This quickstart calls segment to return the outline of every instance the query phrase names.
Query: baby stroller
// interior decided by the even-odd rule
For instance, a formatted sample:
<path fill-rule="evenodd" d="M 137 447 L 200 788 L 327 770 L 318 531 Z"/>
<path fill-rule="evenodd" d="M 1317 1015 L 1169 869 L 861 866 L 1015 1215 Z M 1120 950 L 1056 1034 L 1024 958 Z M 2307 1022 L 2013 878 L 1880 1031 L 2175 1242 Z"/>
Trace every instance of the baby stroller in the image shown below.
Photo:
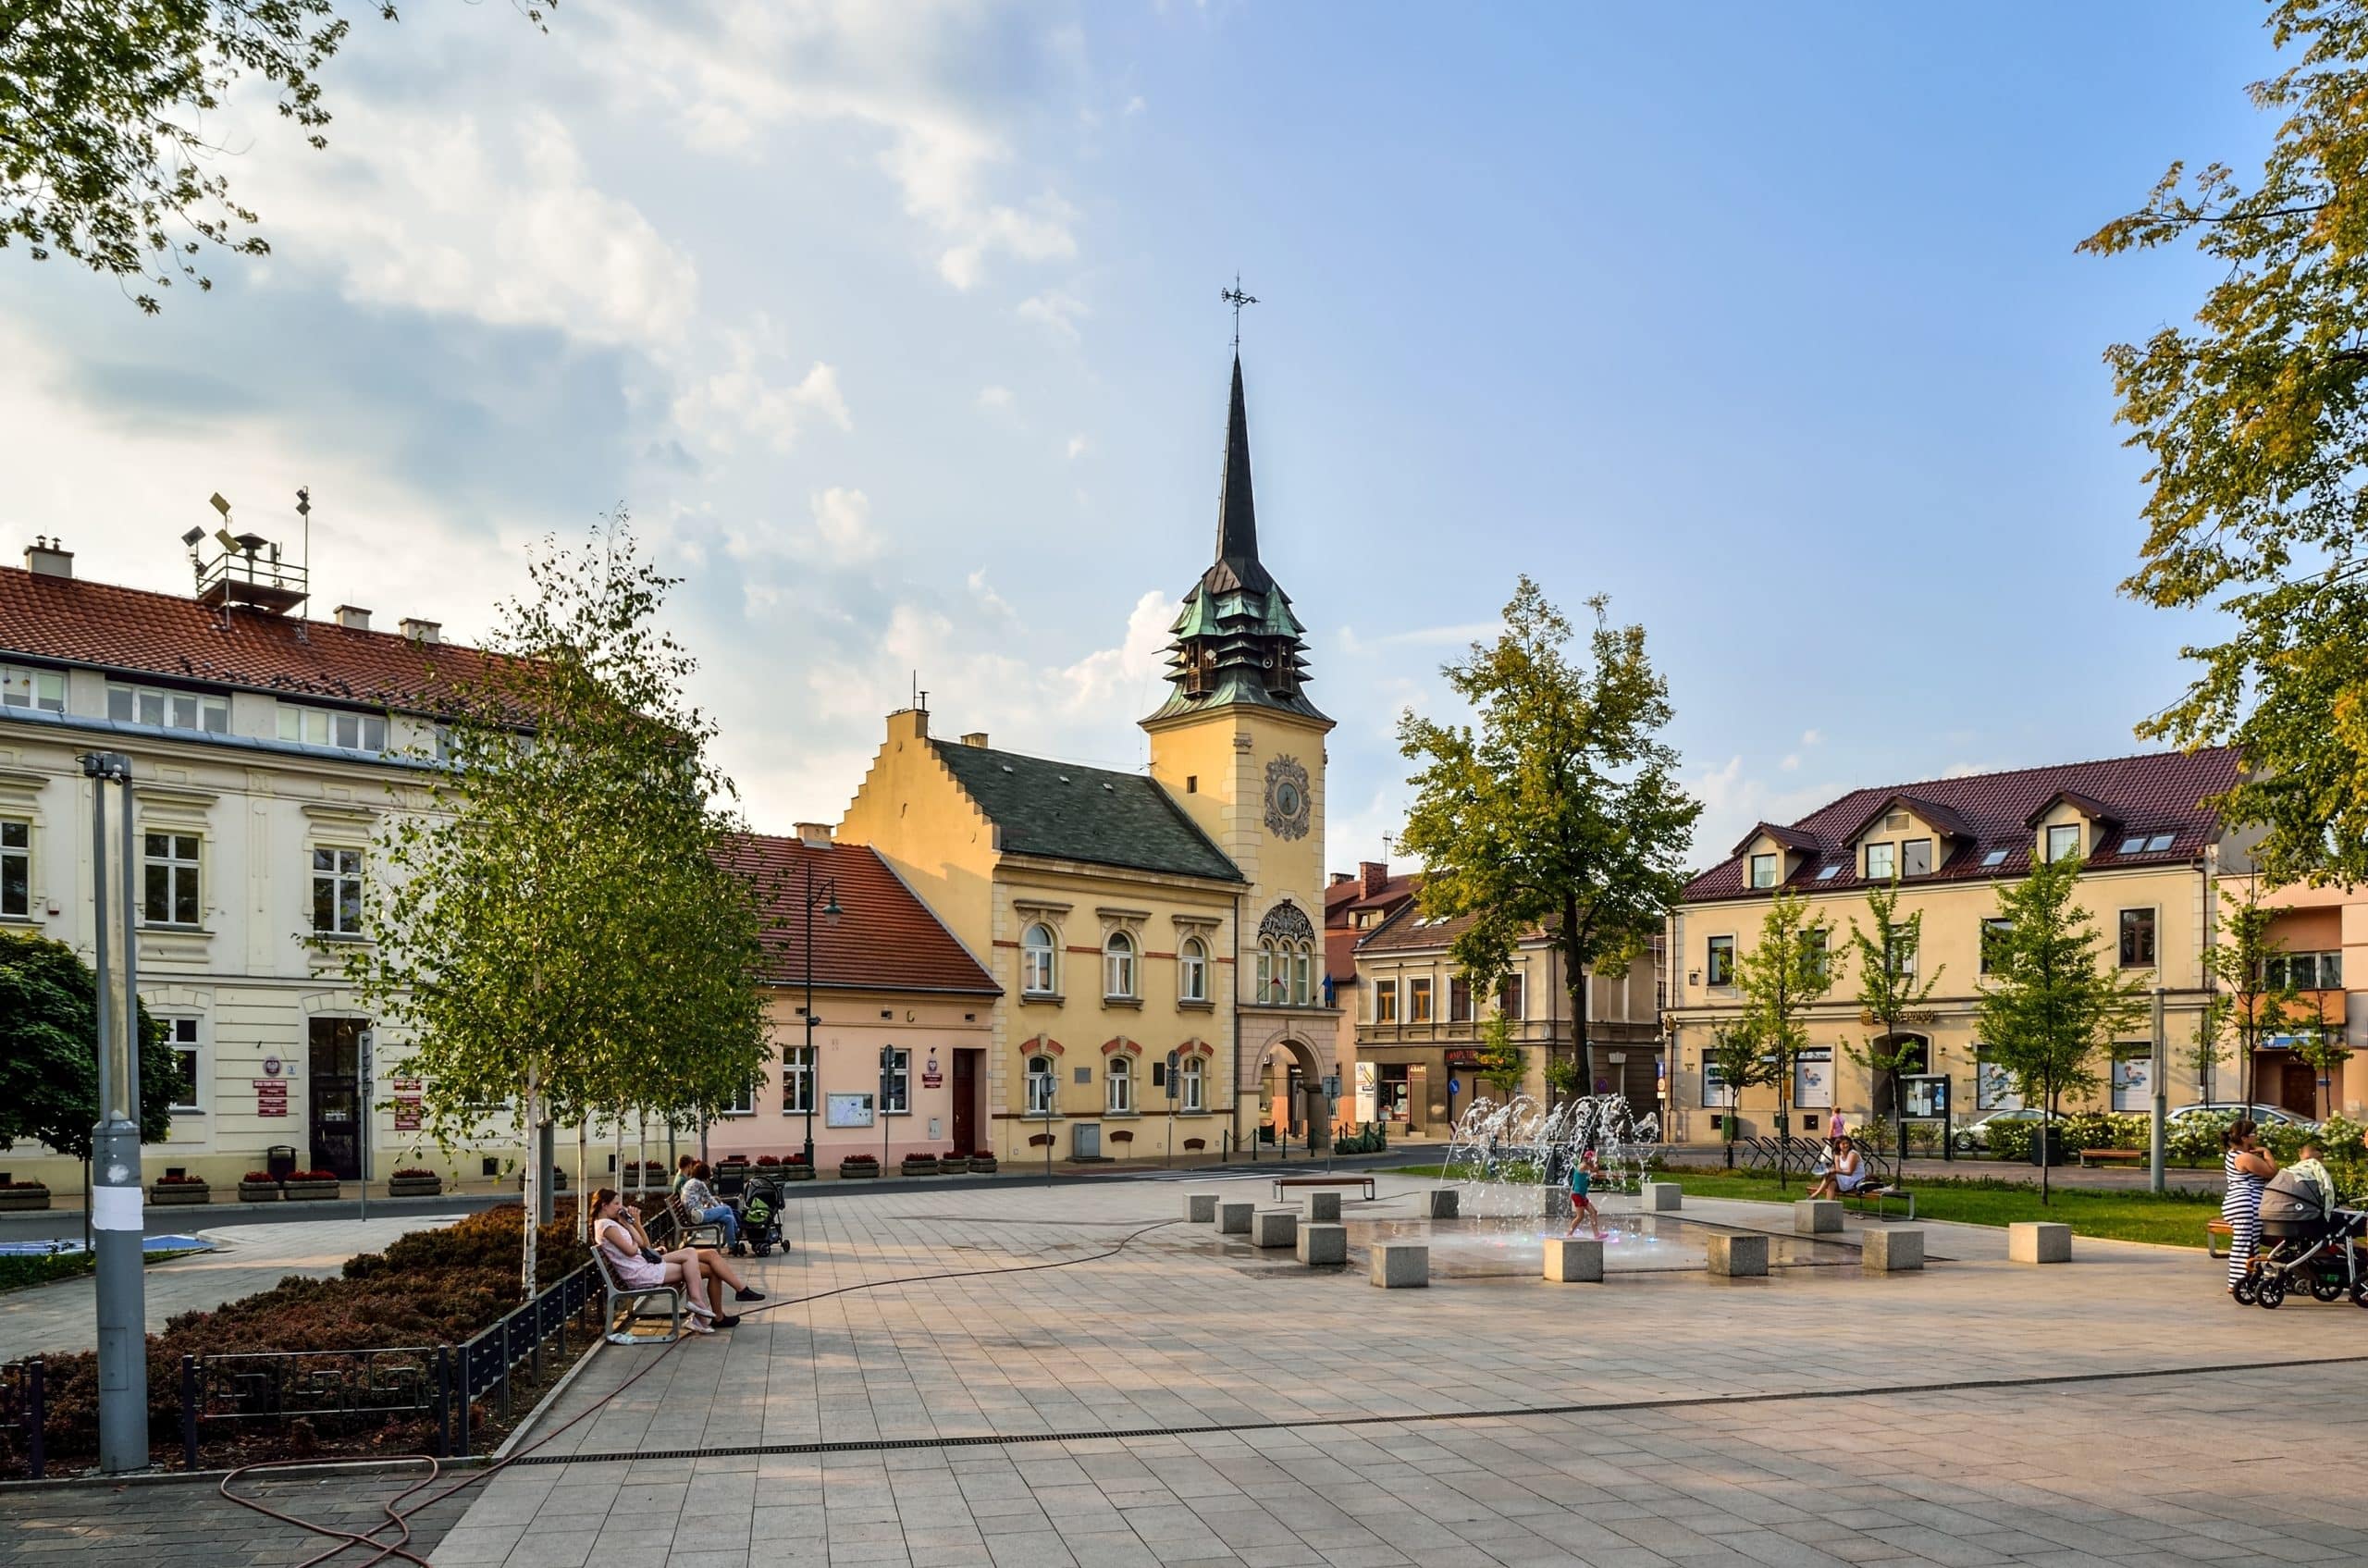
<path fill-rule="evenodd" d="M 768 1256 L 782 1242 L 781 1212 L 781 1191 L 778 1183 L 770 1178 L 751 1176 L 742 1194 L 740 1211 L 740 1243 L 757 1257 Z"/>
<path fill-rule="evenodd" d="M 2330 1303 L 2350 1295 L 2355 1303 L 2368 1308 L 2368 1274 L 2363 1274 L 2357 1241 L 2368 1228 L 2368 1214 L 2338 1208 L 2314 1180 L 2283 1170 L 2264 1185 L 2259 1211 L 2260 1240 L 2251 1271 L 2238 1287 L 2238 1296 L 2273 1310 L 2280 1305 L 2289 1292 L 2306 1292 Z"/>

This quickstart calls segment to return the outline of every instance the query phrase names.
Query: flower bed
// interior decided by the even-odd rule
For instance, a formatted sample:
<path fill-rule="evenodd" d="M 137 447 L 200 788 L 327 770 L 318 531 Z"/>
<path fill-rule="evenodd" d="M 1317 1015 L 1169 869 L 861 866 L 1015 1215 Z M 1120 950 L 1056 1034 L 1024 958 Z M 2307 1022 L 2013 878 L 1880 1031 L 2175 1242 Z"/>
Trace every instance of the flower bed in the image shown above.
<path fill-rule="evenodd" d="M 971 1169 L 971 1162 L 966 1154 L 948 1154 L 938 1156 L 937 1162 L 940 1174 L 966 1174 Z"/>
<path fill-rule="evenodd" d="M 440 1195 L 443 1189 L 442 1179 L 437 1171 L 421 1167 L 407 1167 L 391 1172 L 388 1180 L 388 1194 L 395 1197 Z"/>
<path fill-rule="evenodd" d="M 863 1154 L 843 1157 L 839 1165 L 839 1174 L 842 1179 L 876 1179 L 880 1174 L 880 1165 L 877 1155 Z"/>
<path fill-rule="evenodd" d="M 796 1154 L 787 1157 L 775 1174 L 778 1179 L 786 1181 L 808 1181 L 817 1178 L 815 1168 L 803 1154 Z"/>
<path fill-rule="evenodd" d="M 313 1201 L 337 1198 L 341 1191 L 341 1180 L 335 1173 L 323 1170 L 305 1170 L 291 1173 L 281 1185 L 287 1201 Z"/>
<path fill-rule="evenodd" d="M 282 1195 L 278 1180 L 265 1171 L 250 1171 L 243 1176 L 238 1185 L 239 1199 L 243 1202 L 264 1202 L 279 1201 Z"/>
<path fill-rule="evenodd" d="M 998 1168 L 997 1155 L 991 1150 L 975 1151 L 969 1157 L 969 1171 L 974 1174 L 995 1174 Z"/>
<path fill-rule="evenodd" d="M 902 1159 L 900 1173 L 905 1176 L 937 1175 L 940 1169 L 939 1160 L 932 1154 L 907 1154 Z"/>
<path fill-rule="evenodd" d="M 201 1204 L 210 1202 L 210 1186 L 203 1178 L 167 1173 L 155 1180 L 149 1189 L 148 1200 L 151 1204 L 161 1206 Z"/>
<path fill-rule="evenodd" d="M 0 1212 L 47 1210 L 51 1205 L 51 1193 L 45 1184 L 36 1181 L 10 1181 L 0 1185 Z"/>

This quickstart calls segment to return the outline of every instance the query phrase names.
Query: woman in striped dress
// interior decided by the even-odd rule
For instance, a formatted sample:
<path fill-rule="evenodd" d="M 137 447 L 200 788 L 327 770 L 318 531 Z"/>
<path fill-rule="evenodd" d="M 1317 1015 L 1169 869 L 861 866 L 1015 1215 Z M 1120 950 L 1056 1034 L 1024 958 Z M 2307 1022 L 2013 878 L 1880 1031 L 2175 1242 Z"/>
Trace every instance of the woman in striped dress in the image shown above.
<path fill-rule="evenodd" d="M 2258 1144 L 2256 1123 L 2241 1117 L 2224 1131 L 2224 1175 L 2226 1185 L 2222 1216 L 2232 1228 L 2227 1280 L 2232 1292 L 2249 1272 L 2259 1232 L 2259 1211 L 2264 1182 L 2279 1170 L 2275 1159 Z"/>

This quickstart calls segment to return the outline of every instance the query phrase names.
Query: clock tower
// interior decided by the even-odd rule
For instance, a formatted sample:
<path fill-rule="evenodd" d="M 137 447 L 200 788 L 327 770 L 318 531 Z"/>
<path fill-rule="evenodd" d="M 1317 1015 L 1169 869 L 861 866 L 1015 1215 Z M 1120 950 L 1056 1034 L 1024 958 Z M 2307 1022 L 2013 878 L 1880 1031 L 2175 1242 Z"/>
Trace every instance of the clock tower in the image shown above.
<path fill-rule="evenodd" d="M 1141 725 L 1150 734 L 1151 775 L 1236 864 L 1248 883 L 1230 945 L 1236 1018 L 1233 1086 L 1243 1137 L 1269 1119 L 1325 1134 L 1322 1077 L 1336 1070 L 1336 1013 L 1324 991 L 1323 913 L 1326 736 L 1334 724 L 1306 697 L 1305 629 L 1259 557 L 1242 372 L 1238 351 L 1233 364 L 1215 560 L 1185 596 L 1169 650 L 1170 696 Z"/>

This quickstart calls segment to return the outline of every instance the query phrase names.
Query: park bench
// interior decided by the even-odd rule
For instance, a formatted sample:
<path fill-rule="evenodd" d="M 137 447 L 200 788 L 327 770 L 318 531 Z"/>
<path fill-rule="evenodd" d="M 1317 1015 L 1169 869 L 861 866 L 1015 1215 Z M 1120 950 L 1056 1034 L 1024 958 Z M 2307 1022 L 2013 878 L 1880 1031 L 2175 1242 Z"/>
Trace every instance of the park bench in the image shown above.
<path fill-rule="evenodd" d="M 610 1343 L 668 1342 L 680 1338 L 684 1305 L 682 1290 L 674 1284 L 631 1288 L 620 1285 L 605 1250 L 596 1244 L 590 1250 L 606 1293 L 603 1315 L 605 1336 Z M 669 1315 L 669 1331 L 662 1341 L 655 1334 L 639 1334 L 634 1328 L 647 1317 L 654 1322 L 656 1314 L 644 1315 L 642 1304 L 663 1297 Z"/>
<path fill-rule="evenodd" d="M 673 1222 L 677 1244 L 684 1246 L 720 1248 L 724 1245 L 724 1227 L 719 1222 L 702 1220 L 692 1215 L 677 1194 L 669 1194 L 665 1201 L 666 1211 Z"/>
<path fill-rule="evenodd" d="M 1317 1176 L 1279 1177 L 1273 1180 L 1274 1197 L 1279 1201 L 1287 1188 L 1361 1187 L 1363 1201 L 1375 1201 L 1375 1186 L 1374 1177 L 1344 1175 L 1338 1177 Z"/>
<path fill-rule="evenodd" d="M 2233 1246 L 2233 1225 L 2227 1219 L 2214 1217 L 2206 1222 L 2205 1228 L 2208 1255 L 2214 1258 L 2226 1257 Z"/>
<path fill-rule="evenodd" d="M 1888 1217 L 1887 1205 L 1893 1202 L 1904 1204 L 1904 1218 L 1913 1220 L 1916 1216 L 1916 1197 L 1913 1191 L 1896 1183 L 1871 1178 L 1856 1191 L 1841 1194 L 1845 1207 L 1856 1204 L 1860 1214 L 1872 1213 L 1877 1219 Z"/>
<path fill-rule="evenodd" d="M 2102 1149 L 2084 1149 L 2078 1152 L 2078 1163 L 2084 1169 L 2092 1164 L 2121 1163 L 2135 1164 L 2148 1160 L 2150 1156 L 2149 1151 L 2105 1148 Z"/>

